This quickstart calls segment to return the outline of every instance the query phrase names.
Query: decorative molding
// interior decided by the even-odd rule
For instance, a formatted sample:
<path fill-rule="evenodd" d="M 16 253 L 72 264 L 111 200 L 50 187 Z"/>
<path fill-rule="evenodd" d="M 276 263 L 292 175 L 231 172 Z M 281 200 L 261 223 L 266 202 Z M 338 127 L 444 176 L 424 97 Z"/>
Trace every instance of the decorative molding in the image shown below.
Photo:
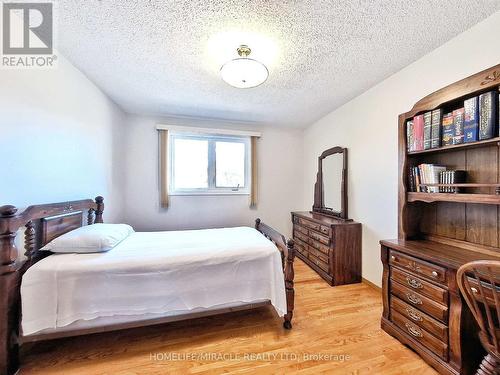
<path fill-rule="evenodd" d="M 489 75 L 487 75 L 481 83 L 481 85 L 484 85 L 488 84 L 492 82 L 500 79 L 500 71 L 493 71 L 493 73 Z"/>

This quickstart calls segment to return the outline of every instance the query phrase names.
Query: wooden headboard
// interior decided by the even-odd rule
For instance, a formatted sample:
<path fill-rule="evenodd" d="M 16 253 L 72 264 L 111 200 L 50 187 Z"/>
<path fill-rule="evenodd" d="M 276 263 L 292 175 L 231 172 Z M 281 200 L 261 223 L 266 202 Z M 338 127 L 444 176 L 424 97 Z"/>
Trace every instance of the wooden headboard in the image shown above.
<path fill-rule="evenodd" d="M 22 274 L 32 265 L 45 256 L 38 250 L 51 240 L 65 233 L 82 226 L 85 217 L 88 225 L 103 222 L 104 201 L 102 196 L 97 196 L 94 201 L 90 199 L 49 204 L 33 205 L 20 212 L 15 206 L 7 205 L 0 207 L 0 373 L 7 369 L 6 373 L 13 373 L 18 367 L 16 352 L 18 347 L 18 327 L 20 308 L 20 285 Z M 25 226 L 24 237 L 25 259 L 20 260 L 19 251 L 16 245 L 16 233 Z"/>
<path fill-rule="evenodd" d="M 20 213 L 16 207 L 8 205 L 0 207 L 0 267 L 12 266 L 18 257 L 18 252 L 13 242 L 18 231 L 24 226 L 24 241 L 25 255 L 32 264 L 37 258 L 39 249 L 56 237 L 82 226 L 85 217 L 88 225 L 103 222 L 102 218 L 104 207 L 103 197 L 97 196 L 94 201 L 90 199 L 47 204 L 35 205 L 30 206 Z"/>

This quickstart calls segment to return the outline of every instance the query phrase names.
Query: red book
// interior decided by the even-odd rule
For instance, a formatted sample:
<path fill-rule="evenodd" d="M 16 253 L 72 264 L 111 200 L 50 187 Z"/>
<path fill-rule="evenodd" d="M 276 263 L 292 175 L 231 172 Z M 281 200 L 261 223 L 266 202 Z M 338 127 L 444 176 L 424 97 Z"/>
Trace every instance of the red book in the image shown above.
<path fill-rule="evenodd" d="M 419 151 L 424 150 L 424 116 L 423 114 L 414 117 L 413 122 L 414 135 L 415 151 Z"/>

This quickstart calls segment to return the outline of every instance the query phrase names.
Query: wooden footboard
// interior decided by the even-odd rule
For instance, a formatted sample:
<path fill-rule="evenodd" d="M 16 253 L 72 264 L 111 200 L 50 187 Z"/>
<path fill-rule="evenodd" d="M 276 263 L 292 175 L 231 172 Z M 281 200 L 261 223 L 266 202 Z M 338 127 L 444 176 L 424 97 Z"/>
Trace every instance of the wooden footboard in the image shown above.
<path fill-rule="evenodd" d="M 286 294 L 287 306 L 287 313 L 284 318 L 284 326 L 287 330 L 292 328 L 291 320 L 293 316 L 294 304 L 294 266 L 293 264 L 295 256 L 294 243 L 293 239 L 286 240 L 284 236 L 274 229 L 264 223 L 258 218 L 255 222 L 255 229 L 262 233 L 267 238 L 273 242 L 277 246 L 281 253 L 283 270 L 284 272 Z"/>

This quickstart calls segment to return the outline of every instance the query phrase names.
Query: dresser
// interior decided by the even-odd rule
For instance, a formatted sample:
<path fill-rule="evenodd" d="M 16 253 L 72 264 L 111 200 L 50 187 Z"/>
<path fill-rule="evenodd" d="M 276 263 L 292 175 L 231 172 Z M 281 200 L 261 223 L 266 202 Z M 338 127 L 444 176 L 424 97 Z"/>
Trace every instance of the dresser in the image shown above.
<path fill-rule="evenodd" d="M 293 238 L 295 243 L 296 255 L 314 270 L 332 286 L 361 282 L 361 224 L 353 221 L 346 221 L 319 213 L 307 212 L 292 212 L 293 232 Z"/>

